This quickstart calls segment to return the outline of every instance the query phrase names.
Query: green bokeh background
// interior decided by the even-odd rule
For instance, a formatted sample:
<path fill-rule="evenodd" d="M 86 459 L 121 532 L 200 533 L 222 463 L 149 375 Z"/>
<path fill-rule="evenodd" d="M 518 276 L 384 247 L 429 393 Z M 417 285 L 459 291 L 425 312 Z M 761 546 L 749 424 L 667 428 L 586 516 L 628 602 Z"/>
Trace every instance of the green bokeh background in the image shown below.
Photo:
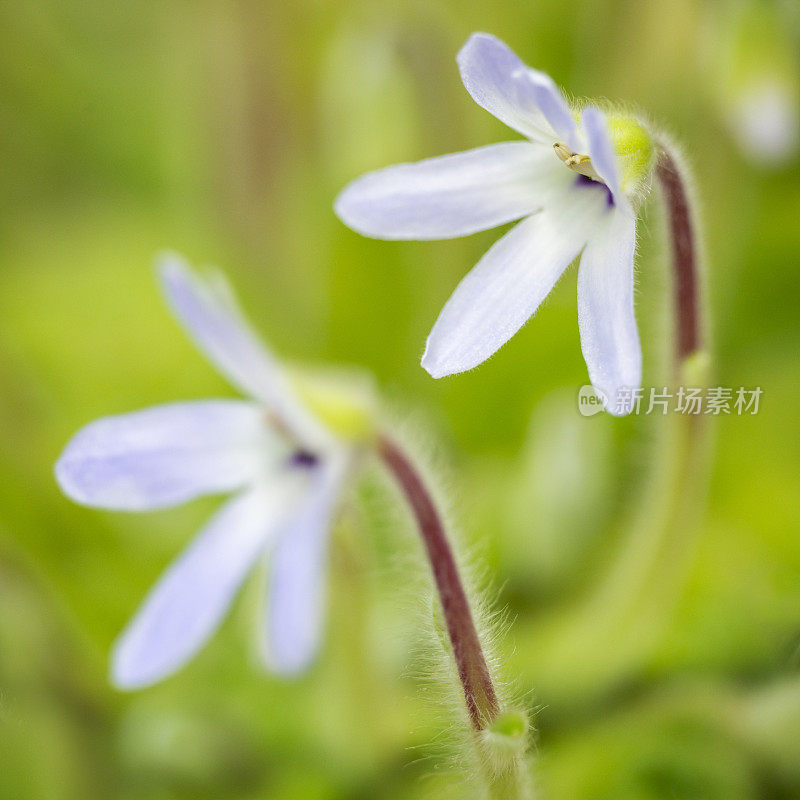
<path fill-rule="evenodd" d="M 226 270 L 258 328 L 288 361 L 357 365 L 375 377 L 388 412 L 427 460 L 479 577 L 511 623 L 496 643 L 502 670 L 537 717 L 533 774 L 542 797 L 558 800 L 800 798 L 800 473 L 798 275 L 800 187 L 796 160 L 765 172 L 738 153 L 723 115 L 732 84 L 721 60 L 732 3 L 685 0 L 533 0 L 524 3 L 418 2 L 54 2 L 0 4 L 0 798 L 4 800 L 95 798 L 461 798 L 475 787 L 455 768 L 441 732 L 460 722 L 430 671 L 430 602 L 425 564 L 396 498 L 376 474 L 367 473 L 336 528 L 331 563 L 331 607 L 325 647 L 311 674 L 287 684 L 262 672 L 251 650 L 262 586 L 250 581 L 218 636 L 178 675 L 147 691 L 121 695 L 107 684 L 109 647 L 153 581 L 217 504 L 215 499 L 144 516 L 79 509 L 58 493 L 51 466 L 71 434 L 93 418 L 174 400 L 234 395 L 170 319 L 153 280 L 153 255 L 166 247 Z M 331 212 L 332 199 L 345 182 L 369 169 L 516 137 L 470 101 L 459 80 L 454 55 L 473 30 L 489 30 L 575 95 L 612 98 L 641 109 L 680 143 L 693 170 L 702 221 L 714 385 L 763 387 L 759 415 L 711 418 L 706 499 L 649 562 L 645 545 L 658 523 L 659 504 L 647 505 L 673 434 L 663 418 L 580 417 L 576 390 L 587 381 L 577 336 L 574 267 L 530 324 L 484 366 L 466 375 L 435 382 L 418 366 L 425 338 L 448 293 L 498 233 L 436 243 L 376 243 L 348 231 Z M 661 209 L 654 193 L 641 224 L 638 303 L 648 387 L 665 381 L 670 300 Z M 792 3 L 761 3 L 757 14 L 783 14 L 782 35 L 760 52 L 765 69 L 796 65 L 798 19 Z M 634 565 L 628 582 L 614 579 L 619 563 Z"/>

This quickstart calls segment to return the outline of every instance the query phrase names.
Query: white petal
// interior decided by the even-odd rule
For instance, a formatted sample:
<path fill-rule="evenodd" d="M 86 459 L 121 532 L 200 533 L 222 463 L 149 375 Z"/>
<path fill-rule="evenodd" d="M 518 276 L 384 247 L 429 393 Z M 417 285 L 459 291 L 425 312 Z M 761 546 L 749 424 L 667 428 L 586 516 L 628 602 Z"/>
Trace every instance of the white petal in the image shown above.
<path fill-rule="evenodd" d="M 171 674 L 192 658 L 217 628 L 245 577 L 287 511 L 297 500 L 297 488 L 283 480 L 268 488 L 255 489 L 231 501 L 223 507 L 181 556 L 166 571 L 115 645 L 112 662 L 112 678 L 117 687 L 130 689 L 149 685 Z"/>
<path fill-rule="evenodd" d="M 635 219 L 619 210 L 610 211 L 605 225 L 588 242 L 581 259 L 578 278 L 578 314 L 582 349 L 592 384 L 599 389 L 606 409 L 614 414 L 623 415 L 629 413 L 632 407 L 632 391 L 641 387 L 641 352 L 634 310 L 634 281 L 633 268 L 635 245 Z"/>
<path fill-rule="evenodd" d="M 250 402 L 219 400 L 168 404 L 128 414 L 100 419 L 83 428 L 68 444 L 56 465 L 56 477 L 63 491 L 74 500 L 82 504 L 120 510 L 146 510 L 174 505 L 204 494 L 231 491 L 253 481 L 264 469 L 270 458 L 278 457 L 280 443 L 268 430 L 262 409 Z"/>
<path fill-rule="evenodd" d="M 541 107 L 543 84 L 531 79 L 528 68 L 508 46 L 494 36 L 484 33 L 476 33 L 471 36 L 458 55 L 457 59 L 465 87 L 476 103 L 506 124 L 531 139 L 552 146 L 555 140 L 564 137 L 557 135 Z M 552 96 L 545 99 L 548 108 L 548 112 L 552 110 Z M 551 84 L 554 93 L 560 97 L 557 89 Z"/>
<path fill-rule="evenodd" d="M 569 145 L 574 152 L 580 148 L 577 125 L 566 101 L 550 76 L 540 71 L 529 68 L 523 73 L 531 83 L 538 107 L 552 129 L 559 139 Z"/>
<path fill-rule="evenodd" d="M 309 445 L 327 437 L 324 430 L 297 399 L 278 363 L 249 325 L 237 306 L 232 292 L 221 274 L 217 274 L 213 280 L 204 281 L 192 272 L 186 263 L 177 255 L 165 255 L 160 261 L 160 273 L 164 291 L 173 310 L 196 343 L 224 375 L 245 393 L 263 402 L 298 437 L 315 440 L 305 442 Z"/>
<path fill-rule="evenodd" d="M 344 466 L 337 463 L 325 463 L 316 475 L 300 510 L 279 533 L 271 558 L 266 623 L 263 640 L 263 656 L 266 663 L 272 670 L 284 675 L 296 674 L 308 667 L 316 654 L 321 636 L 326 585 L 326 561 L 328 534 L 334 509 L 344 476 Z"/>
<path fill-rule="evenodd" d="M 435 378 L 471 369 L 489 357 L 517 332 L 548 294 L 564 270 L 580 251 L 606 205 L 605 192 L 582 187 L 568 189 L 561 198 L 537 214 L 520 223 L 495 244 L 461 282 L 444 307 L 428 338 L 422 366 Z"/>
<path fill-rule="evenodd" d="M 462 236 L 503 224 L 528 215 L 540 207 L 550 194 L 554 171 L 564 171 L 550 148 L 528 142 L 509 142 L 407 164 L 401 164 L 364 175 L 346 187 L 336 200 L 335 212 L 348 226 L 364 235 L 388 239 L 435 239 Z"/>
<path fill-rule="evenodd" d="M 611 139 L 606 118 L 602 111 L 594 107 L 587 107 L 582 113 L 582 122 L 588 142 L 589 155 L 594 168 L 612 192 L 615 203 L 627 213 L 631 214 L 630 204 L 621 187 L 618 164 L 613 143 Z"/>

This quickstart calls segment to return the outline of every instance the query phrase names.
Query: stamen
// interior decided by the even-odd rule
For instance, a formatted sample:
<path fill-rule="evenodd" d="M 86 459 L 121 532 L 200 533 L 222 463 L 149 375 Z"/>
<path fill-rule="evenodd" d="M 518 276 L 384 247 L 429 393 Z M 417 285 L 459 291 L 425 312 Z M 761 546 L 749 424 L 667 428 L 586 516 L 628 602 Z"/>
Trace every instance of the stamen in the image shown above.
<path fill-rule="evenodd" d="M 565 144 L 560 142 L 556 142 L 552 145 L 556 154 L 562 162 L 566 163 L 573 154 Z"/>
<path fill-rule="evenodd" d="M 572 152 L 563 142 L 554 142 L 553 147 L 556 155 L 569 169 L 592 180 L 603 183 L 602 179 L 595 170 L 589 156 Z"/>

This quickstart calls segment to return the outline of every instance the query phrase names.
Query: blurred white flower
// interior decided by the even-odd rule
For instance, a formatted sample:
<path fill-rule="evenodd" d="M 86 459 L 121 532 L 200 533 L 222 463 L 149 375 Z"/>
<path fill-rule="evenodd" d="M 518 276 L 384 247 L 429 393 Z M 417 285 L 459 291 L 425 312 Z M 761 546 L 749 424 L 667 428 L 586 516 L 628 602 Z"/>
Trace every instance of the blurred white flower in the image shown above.
<path fill-rule="evenodd" d="M 295 386 L 245 322 L 221 274 L 203 282 L 178 257 L 168 256 L 161 262 L 160 275 L 169 304 L 201 350 L 232 383 L 252 399 L 248 400 L 213 400 L 174 403 L 92 422 L 72 439 L 56 465 L 56 478 L 66 495 L 85 505 L 118 510 L 143 511 L 176 505 L 202 495 L 236 492 L 160 579 L 113 648 L 112 679 L 122 689 L 150 685 L 179 669 L 192 658 L 218 627 L 243 580 L 262 555 L 269 553 L 269 575 L 262 653 L 269 668 L 288 675 L 306 668 L 316 652 L 322 628 L 327 533 L 356 448 L 323 423 L 295 394 Z"/>
<path fill-rule="evenodd" d="M 795 160 L 800 146 L 800 62 L 797 35 L 797 18 L 793 22 L 791 4 L 783 8 L 780 3 L 738 2 L 719 8 L 708 7 L 705 27 L 704 72 L 714 102 L 718 107 L 741 154 L 755 166 L 764 169 L 784 169 Z"/>
<path fill-rule="evenodd" d="M 729 113 L 731 129 L 742 152 L 753 161 L 767 167 L 780 166 L 790 161 L 796 153 L 800 142 L 800 104 L 791 88 L 779 80 L 766 78 L 753 82 L 735 98 Z"/>
<path fill-rule="evenodd" d="M 462 81 L 475 102 L 526 137 L 527 141 L 506 142 L 410 164 L 401 164 L 362 176 L 344 189 L 335 202 L 336 213 L 349 226 L 364 235 L 388 239 L 436 239 L 462 236 L 521 219 L 520 223 L 498 241 L 461 282 L 442 311 L 429 336 L 421 365 L 435 378 L 472 369 L 494 353 L 519 330 L 546 297 L 568 265 L 581 254 L 578 282 L 579 325 L 583 352 L 591 380 L 612 414 L 626 413 L 631 409 L 617 402 L 619 390 L 640 387 L 641 355 L 633 302 L 636 219 L 633 204 L 648 188 L 655 153 L 649 134 L 635 119 L 607 116 L 591 105 L 575 115 L 549 76 L 527 67 L 504 43 L 486 33 L 473 34 L 457 57 Z"/>

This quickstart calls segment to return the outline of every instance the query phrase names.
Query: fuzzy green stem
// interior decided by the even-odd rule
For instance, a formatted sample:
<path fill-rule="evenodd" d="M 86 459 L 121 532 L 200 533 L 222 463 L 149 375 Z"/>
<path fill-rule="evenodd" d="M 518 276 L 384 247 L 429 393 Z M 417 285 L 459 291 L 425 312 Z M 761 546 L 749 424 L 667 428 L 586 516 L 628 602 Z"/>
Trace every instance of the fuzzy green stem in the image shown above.
<path fill-rule="evenodd" d="M 665 146 L 661 145 L 656 172 L 664 193 L 669 220 L 672 244 L 677 344 L 677 357 L 681 362 L 701 347 L 701 332 L 696 239 L 686 184 L 676 160 Z"/>
<path fill-rule="evenodd" d="M 616 555 L 592 591 L 580 601 L 580 607 L 568 606 L 548 620 L 541 634 L 544 654 L 533 675 L 541 692 L 563 703 L 582 704 L 591 693 L 607 692 L 636 676 L 651 657 L 678 603 L 691 563 L 708 476 L 709 419 L 703 413 L 674 413 L 652 428 L 659 438 L 653 449 L 652 472 L 648 481 L 642 484 L 641 496 L 625 526 L 628 531 Z M 691 197 L 677 159 L 661 145 L 656 170 L 663 193 L 671 242 L 676 344 L 670 379 L 679 385 L 701 387 L 708 385 L 708 356 L 704 349 L 706 336 L 700 296 L 699 253 Z"/>
<path fill-rule="evenodd" d="M 613 641 L 628 639 L 627 647 L 613 646 L 607 669 L 609 677 L 627 673 L 651 651 L 660 627 L 665 624 L 675 604 L 688 568 L 691 550 L 698 528 L 697 517 L 707 482 L 708 434 L 705 414 L 675 414 L 663 425 L 652 482 L 645 493 L 625 546 L 589 604 L 586 622 L 589 629 L 586 640 L 596 631 L 603 631 Z M 673 375 L 678 383 L 705 386 L 708 380 L 700 297 L 699 258 L 690 194 L 678 161 L 665 146 L 661 144 L 656 170 L 664 195 L 671 240 L 676 345 Z M 594 609 L 600 609 L 610 624 L 599 627 Z"/>
<path fill-rule="evenodd" d="M 497 696 L 474 622 L 465 590 L 437 508 L 419 473 L 403 450 L 390 438 L 381 434 L 377 443 L 378 453 L 399 484 L 415 516 L 432 570 L 471 724 L 476 731 L 482 730 L 497 717 L 500 709 Z"/>
<path fill-rule="evenodd" d="M 527 800 L 530 796 L 530 787 L 528 778 L 525 772 L 524 759 L 519 759 L 512 767 L 503 773 L 489 777 L 488 785 L 488 797 L 492 800 Z"/>

